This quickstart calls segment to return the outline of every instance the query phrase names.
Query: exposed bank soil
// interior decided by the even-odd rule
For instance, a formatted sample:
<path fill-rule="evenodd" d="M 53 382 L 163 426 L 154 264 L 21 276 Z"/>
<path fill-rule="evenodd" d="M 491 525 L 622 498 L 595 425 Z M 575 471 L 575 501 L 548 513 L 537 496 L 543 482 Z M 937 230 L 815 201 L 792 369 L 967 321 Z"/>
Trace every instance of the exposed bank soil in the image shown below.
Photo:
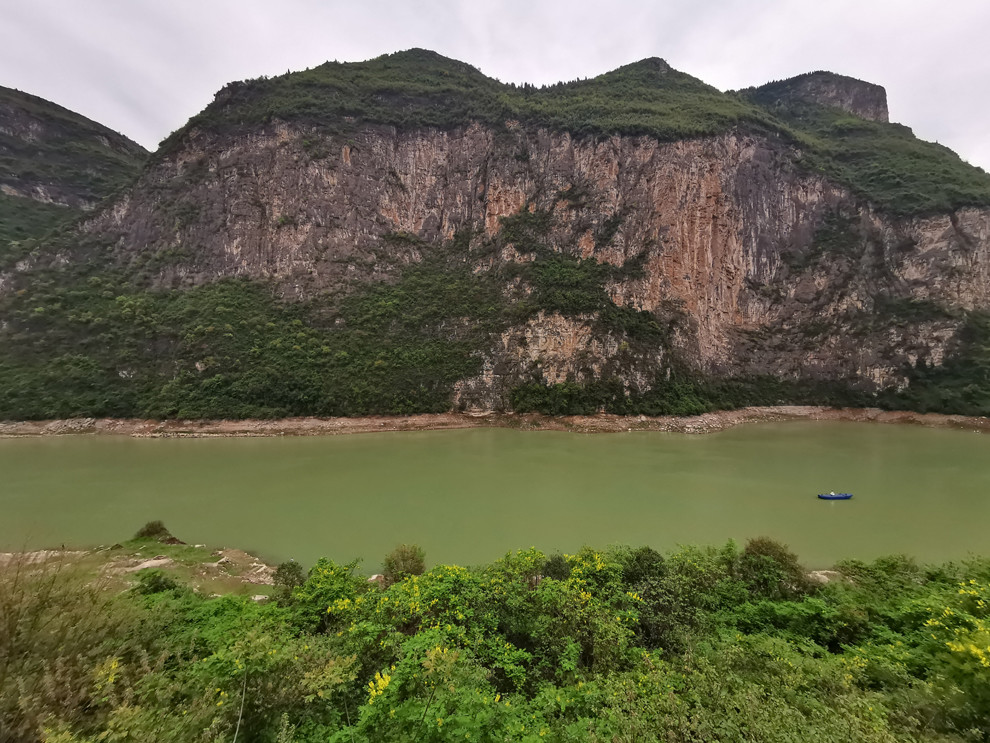
<path fill-rule="evenodd" d="M 126 435 L 136 437 L 211 437 L 327 435 L 395 431 L 418 431 L 494 427 L 527 430 L 551 430 L 590 433 L 637 431 L 656 431 L 686 433 L 711 433 L 747 423 L 803 420 L 893 423 L 965 429 L 979 432 L 990 431 L 990 418 L 867 409 L 840 409 L 811 406 L 747 407 L 687 417 L 620 416 L 605 414 L 590 416 L 548 416 L 537 414 L 475 413 L 453 413 L 395 416 L 343 418 L 293 418 L 270 420 L 251 419 L 231 421 L 106 419 L 85 418 L 48 421 L 0 422 L 0 437 L 22 437 L 79 434 Z"/>
<path fill-rule="evenodd" d="M 152 568 L 162 570 L 202 593 L 237 593 L 262 598 L 271 590 L 275 568 L 243 550 L 227 548 L 212 550 L 202 545 L 187 545 L 180 543 L 157 543 L 153 540 L 134 540 L 124 544 L 83 550 L 42 550 L 27 552 L 0 552 L 0 580 L 6 571 L 38 571 L 54 573 L 69 569 L 75 575 L 105 581 L 110 584 L 128 588 L 136 583 L 136 572 Z"/>

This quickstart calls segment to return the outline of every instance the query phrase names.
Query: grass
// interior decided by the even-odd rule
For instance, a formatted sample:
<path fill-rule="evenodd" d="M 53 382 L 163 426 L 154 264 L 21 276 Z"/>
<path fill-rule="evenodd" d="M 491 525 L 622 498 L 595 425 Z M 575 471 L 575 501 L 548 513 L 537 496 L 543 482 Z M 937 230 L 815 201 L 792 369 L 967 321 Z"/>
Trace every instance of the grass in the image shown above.
<path fill-rule="evenodd" d="M 147 570 L 155 570 L 203 594 L 268 595 L 272 589 L 271 585 L 250 583 L 243 579 L 255 559 L 240 551 L 226 551 L 229 560 L 221 565 L 216 564 L 224 555 L 212 548 L 181 543 L 172 544 L 162 543 L 156 539 L 136 537 L 115 545 L 67 552 L 55 551 L 35 562 L 27 562 L 33 555 L 28 552 L 13 561 L 0 562 L 0 574 L 9 574 L 16 570 L 29 570 L 62 571 L 72 575 L 74 580 L 96 583 L 120 592 L 132 586 Z M 169 561 L 159 567 L 134 570 L 138 565 L 156 558 L 165 558 Z"/>

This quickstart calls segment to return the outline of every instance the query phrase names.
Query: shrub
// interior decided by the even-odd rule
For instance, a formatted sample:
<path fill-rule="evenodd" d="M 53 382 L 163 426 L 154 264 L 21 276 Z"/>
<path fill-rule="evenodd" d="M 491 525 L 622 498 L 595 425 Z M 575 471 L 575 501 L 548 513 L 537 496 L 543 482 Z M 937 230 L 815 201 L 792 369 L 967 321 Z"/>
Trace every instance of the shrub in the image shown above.
<path fill-rule="evenodd" d="M 397 582 L 410 575 L 422 575 L 425 570 L 425 553 L 423 549 L 415 545 L 403 545 L 397 547 L 385 557 L 383 562 L 385 583 L 389 585 Z"/>
<path fill-rule="evenodd" d="M 567 579 L 571 573 L 571 566 L 563 555 L 559 554 L 555 554 L 546 560 L 541 570 L 543 577 L 562 581 Z"/>
<path fill-rule="evenodd" d="M 161 520 L 156 520 L 148 522 L 136 532 L 135 539 L 141 539 L 145 538 L 156 539 L 160 541 L 167 539 L 172 538 L 172 535 Z"/>
<path fill-rule="evenodd" d="M 293 560 L 289 560 L 278 565 L 273 575 L 274 595 L 277 600 L 285 602 L 290 598 L 294 589 L 304 584 L 306 577 L 301 565 Z"/>
<path fill-rule="evenodd" d="M 624 557 L 622 574 L 624 583 L 634 587 L 640 585 L 646 580 L 653 578 L 659 578 L 662 574 L 664 561 L 661 554 L 648 546 L 644 546 L 631 551 Z"/>
<path fill-rule="evenodd" d="M 756 595 L 772 599 L 794 597 L 805 593 L 810 589 L 810 584 L 796 556 L 787 546 L 766 537 L 758 537 L 748 541 L 739 559 L 740 574 L 750 591 Z"/>
<path fill-rule="evenodd" d="M 276 587 L 286 587 L 291 589 L 301 585 L 305 582 L 305 575 L 301 565 L 293 560 L 289 560 L 278 565 L 273 576 L 273 582 Z"/>
<path fill-rule="evenodd" d="M 341 565 L 322 557 L 311 569 L 305 582 L 293 592 L 293 617 L 297 626 L 311 632 L 325 631 L 330 617 L 326 610 L 338 600 L 356 599 L 359 591 L 367 589 L 364 580 L 354 575 L 357 560 Z"/>
<path fill-rule="evenodd" d="M 138 584 L 134 589 L 139 593 L 145 595 L 149 595 L 171 591 L 177 591 L 181 589 L 180 585 L 175 579 L 159 569 L 147 569 L 138 573 Z"/>
<path fill-rule="evenodd" d="M 93 688 L 94 669 L 109 658 L 125 654 L 125 644 L 142 632 L 136 613 L 123 597 L 110 590 L 107 576 L 94 580 L 60 556 L 39 561 L 23 553 L 0 567 L 0 739 L 6 743 L 33 743 L 47 717 L 73 724 L 85 718 L 94 707 Z"/>

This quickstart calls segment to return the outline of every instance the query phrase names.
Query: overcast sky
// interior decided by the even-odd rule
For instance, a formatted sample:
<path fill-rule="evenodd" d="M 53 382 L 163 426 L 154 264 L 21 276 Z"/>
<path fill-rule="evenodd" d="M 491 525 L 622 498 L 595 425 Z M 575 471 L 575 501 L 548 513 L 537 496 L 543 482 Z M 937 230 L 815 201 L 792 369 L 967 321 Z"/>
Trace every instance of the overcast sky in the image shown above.
<path fill-rule="evenodd" d="M 920 137 L 949 145 L 966 160 L 990 170 L 990 1 L 986 0 L 707 0 L 614 0 L 610 2 L 521 0 L 498 2 L 437 0 L 0 0 L 0 84 L 44 97 L 120 131 L 150 149 L 208 103 L 225 82 L 313 67 L 327 60 L 357 61 L 412 47 L 424 47 L 469 63 L 499 80 L 541 84 L 592 76 L 652 55 L 723 90 L 740 88 L 821 68 L 881 84 L 887 89 L 891 120 L 910 125 Z"/>

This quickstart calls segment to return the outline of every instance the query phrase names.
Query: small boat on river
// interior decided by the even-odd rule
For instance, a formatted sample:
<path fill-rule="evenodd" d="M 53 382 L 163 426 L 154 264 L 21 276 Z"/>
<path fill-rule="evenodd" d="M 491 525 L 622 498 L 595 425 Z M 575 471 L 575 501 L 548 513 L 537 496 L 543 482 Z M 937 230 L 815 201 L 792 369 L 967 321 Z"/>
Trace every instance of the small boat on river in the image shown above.
<path fill-rule="evenodd" d="M 832 490 L 830 493 L 822 494 L 823 493 L 818 494 L 818 499 L 829 500 L 847 500 L 853 497 L 851 493 L 836 493 Z"/>

